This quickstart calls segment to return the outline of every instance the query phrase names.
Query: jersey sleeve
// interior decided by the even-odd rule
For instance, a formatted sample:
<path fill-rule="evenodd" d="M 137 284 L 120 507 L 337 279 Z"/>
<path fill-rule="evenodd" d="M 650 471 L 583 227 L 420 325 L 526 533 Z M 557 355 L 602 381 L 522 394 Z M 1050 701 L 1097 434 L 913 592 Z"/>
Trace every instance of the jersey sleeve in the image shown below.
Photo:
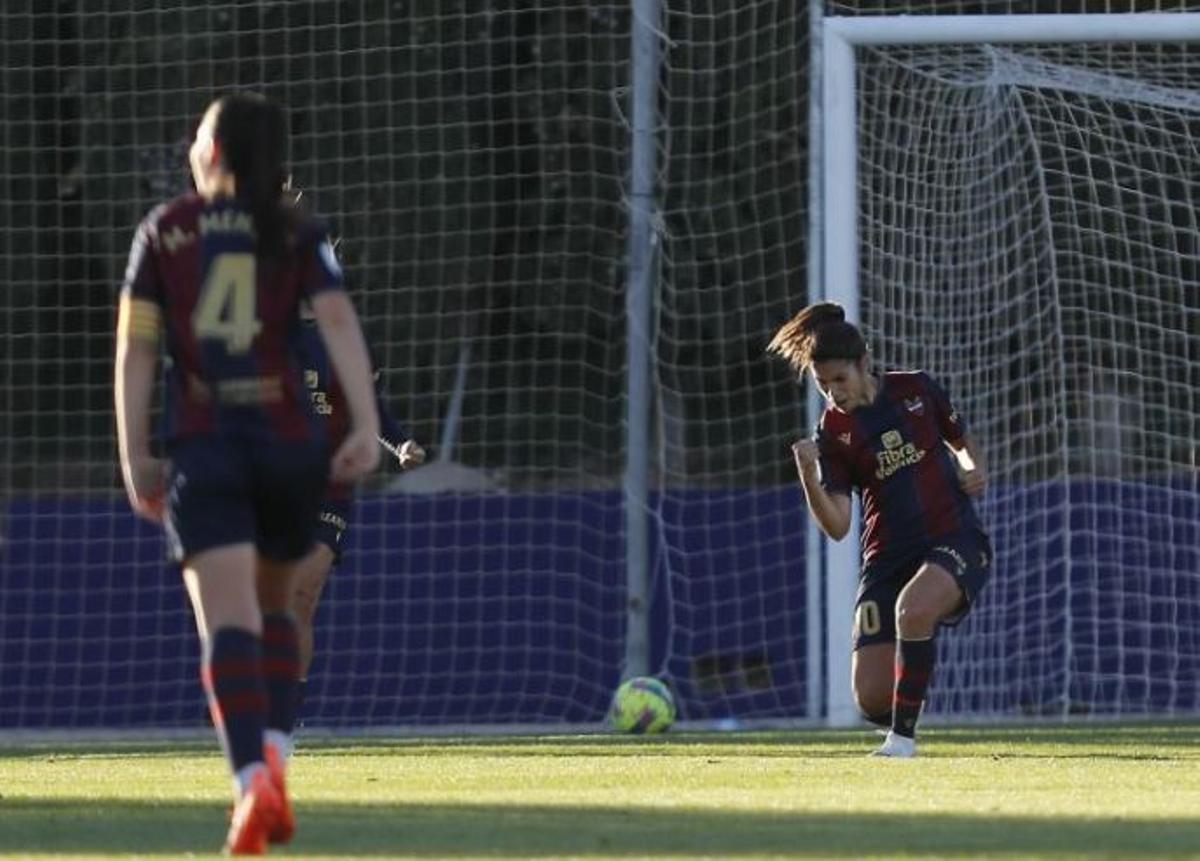
<path fill-rule="evenodd" d="M 824 428 L 819 426 L 814 435 L 819 450 L 819 473 L 821 485 L 828 492 L 850 496 L 854 487 L 849 464 L 843 447 L 839 446 Z"/>
<path fill-rule="evenodd" d="M 962 439 L 967 430 L 966 423 L 962 416 L 951 403 L 948 395 L 941 385 L 928 374 L 923 374 L 923 379 L 934 409 L 934 416 L 937 422 L 940 433 L 947 442 L 954 443 Z"/>
<path fill-rule="evenodd" d="M 143 340 L 158 341 L 161 335 L 163 323 L 164 294 L 159 265 L 157 220 L 155 212 L 147 216 L 138 227 L 133 240 L 121 290 L 122 298 L 129 299 L 129 336 Z"/>

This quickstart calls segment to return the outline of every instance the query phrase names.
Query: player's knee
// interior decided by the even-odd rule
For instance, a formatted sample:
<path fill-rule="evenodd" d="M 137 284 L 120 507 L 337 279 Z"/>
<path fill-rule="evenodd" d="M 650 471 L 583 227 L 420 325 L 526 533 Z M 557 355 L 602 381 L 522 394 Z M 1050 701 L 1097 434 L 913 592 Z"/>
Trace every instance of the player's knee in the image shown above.
<path fill-rule="evenodd" d="M 939 621 L 939 615 L 933 607 L 917 602 L 907 603 L 902 601 L 896 610 L 896 625 L 899 636 L 905 639 L 924 638 L 932 635 Z"/>

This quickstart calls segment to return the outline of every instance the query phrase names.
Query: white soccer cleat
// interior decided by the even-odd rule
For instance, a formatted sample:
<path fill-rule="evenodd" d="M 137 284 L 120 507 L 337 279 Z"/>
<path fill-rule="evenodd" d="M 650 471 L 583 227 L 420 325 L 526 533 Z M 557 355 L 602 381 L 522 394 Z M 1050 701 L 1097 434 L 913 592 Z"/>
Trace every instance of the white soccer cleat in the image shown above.
<path fill-rule="evenodd" d="M 917 756 L 915 740 L 889 731 L 882 745 L 870 755 L 876 757 L 901 758 L 913 758 Z"/>

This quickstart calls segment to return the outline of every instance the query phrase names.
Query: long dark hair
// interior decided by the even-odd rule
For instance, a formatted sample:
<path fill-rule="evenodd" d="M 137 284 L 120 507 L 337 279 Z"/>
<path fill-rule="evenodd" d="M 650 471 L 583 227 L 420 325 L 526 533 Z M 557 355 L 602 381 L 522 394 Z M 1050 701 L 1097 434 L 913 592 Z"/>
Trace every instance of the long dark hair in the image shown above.
<path fill-rule="evenodd" d="M 249 208 L 254 218 L 259 252 L 268 256 L 278 256 L 286 250 L 294 218 L 294 207 L 285 200 L 284 191 L 288 176 L 286 164 L 288 133 L 286 114 L 280 105 L 256 93 L 235 93 L 218 98 L 213 137 L 220 145 L 225 166 L 235 177 L 237 198 Z"/>
<path fill-rule="evenodd" d="M 857 361 L 867 354 L 867 346 L 862 334 L 855 325 L 846 321 L 844 307 L 832 302 L 819 302 L 806 307 L 777 331 L 766 350 L 787 360 L 797 373 L 803 374 L 814 362 L 837 359 Z"/>

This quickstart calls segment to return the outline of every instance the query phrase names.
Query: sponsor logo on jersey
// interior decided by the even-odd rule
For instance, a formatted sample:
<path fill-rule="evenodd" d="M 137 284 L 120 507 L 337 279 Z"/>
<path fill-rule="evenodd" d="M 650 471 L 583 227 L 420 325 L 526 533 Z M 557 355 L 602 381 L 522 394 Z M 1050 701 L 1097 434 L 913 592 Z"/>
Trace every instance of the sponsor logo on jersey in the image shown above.
<path fill-rule="evenodd" d="M 240 377 L 220 381 L 217 388 L 219 402 L 233 406 L 278 403 L 284 399 L 284 389 L 282 381 L 278 376 L 266 376 L 264 377 Z"/>
<path fill-rule="evenodd" d="M 876 453 L 878 467 L 875 474 L 877 479 L 882 480 L 887 478 L 902 468 L 918 463 L 925 455 L 925 450 L 917 448 L 915 444 L 910 442 L 905 443 L 899 431 L 893 429 L 882 433 L 881 440 L 885 450 Z"/>
<path fill-rule="evenodd" d="M 333 407 L 326 393 L 315 388 L 310 394 L 312 405 L 315 413 L 324 416 L 330 416 L 333 412 Z"/>
<path fill-rule="evenodd" d="M 904 399 L 904 406 L 909 412 L 919 416 L 923 415 L 925 407 L 922 398 L 918 397 Z"/>

